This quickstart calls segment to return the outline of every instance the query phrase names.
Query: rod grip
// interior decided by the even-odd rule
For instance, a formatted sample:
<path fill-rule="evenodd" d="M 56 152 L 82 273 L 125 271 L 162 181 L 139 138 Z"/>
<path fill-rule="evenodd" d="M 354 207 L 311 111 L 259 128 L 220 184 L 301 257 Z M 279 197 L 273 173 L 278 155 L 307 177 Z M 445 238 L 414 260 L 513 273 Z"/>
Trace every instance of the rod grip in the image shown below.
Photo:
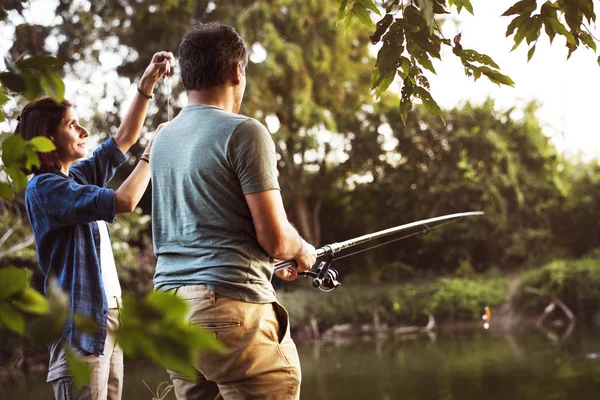
<path fill-rule="evenodd" d="M 297 265 L 296 261 L 292 259 L 293 260 L 286 260 L 278 262 L 274 264 L 274 271 L 277 272 L 284 269 L 291 267 L 295 267 Z M 316 249 L 317 257 L 317 259 L 323 257 L 327 252 L 326 247 L 327 246 Z"/>

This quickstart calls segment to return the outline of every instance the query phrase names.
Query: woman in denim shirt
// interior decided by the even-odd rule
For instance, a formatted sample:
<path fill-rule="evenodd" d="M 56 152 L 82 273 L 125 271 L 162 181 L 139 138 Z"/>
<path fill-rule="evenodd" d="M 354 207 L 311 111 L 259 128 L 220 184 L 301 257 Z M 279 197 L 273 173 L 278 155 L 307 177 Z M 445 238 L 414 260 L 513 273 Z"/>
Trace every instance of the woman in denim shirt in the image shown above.
<path fill-rule="evenodd" d="M 78 398 L 95 399 L 121 399 L 123 379 L 123 354 L 115 342 L 114 331 L 118 326 L 119 309 L 121 305 L 121 292 L 106 222 L 113 222 L 118 214 L 134 211 L 150 180 L 149 156 L 154 136 L 150 141 L 137 166 L 124 183 L 115 191 L 105 187 L 118 167 L 126 161 L 126 152 L 138 140 L 155 84 L 173 64 L 173 55 L 165 51 L 155 54 L 140 80 L 136 95 L 117 133 L 95 150 L 92 157 L 75 163 L 87 155 L 86 142 L 89 135 L 86 129 L 80 125 L 76 111 L 68 101 L 59 104 L 48 97 L 27 105 L 21 113 L 17 130 L 27 141 L 40 135 L 49 138 L 56 146 L 56 151 L 40 154 L 40 167 L 33 167 L 34 176 L 28 184 L 25 195 L 26 208 L 35 238 L 38 262 L 45 279 L 45 293 L 54 279 L 62 290 L 70 295 L 71 315 L 76 314 L 91 318 L 97 322 L 99 329 L 95 334 L 85 333 L 75 327 L 70 317 L 61 337 L 51 345 L 48 379 L 53 384 L 56 400 L 75 398 L 72 376 L 66 364 L 65 345 L 69 345 L 86 359 L 90 367 L 91 376 L 89 385 L 83 389 Z"/>

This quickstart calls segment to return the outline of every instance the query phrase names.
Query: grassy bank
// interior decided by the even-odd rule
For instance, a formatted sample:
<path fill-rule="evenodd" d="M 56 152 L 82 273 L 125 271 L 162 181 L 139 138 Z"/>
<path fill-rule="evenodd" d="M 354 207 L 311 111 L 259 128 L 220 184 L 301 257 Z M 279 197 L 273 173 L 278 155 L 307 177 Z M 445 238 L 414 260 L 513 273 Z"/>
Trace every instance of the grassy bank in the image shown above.
<path fill-rule="evenodd" d="M 579 260 L 557 260 L 538 268 L 524 271 L 516 275 L 473 278 L 441 278 L 426 281 L 394 284 L 343 285 L 333 293 L 325 293 L 312 289 L 289 292 L 280 292 L 278 296 L 281 302 L 289 310 L 292 326 L 298 328 L 309 326 L 311 318 L 315 318 L 321 330 L 342 323 L 363 324 L 372 323 L 374 312 L 378 313 L 381 322 L 393 326 L 426 324 L 427 315 L 432 313 L 438 323 L 457 322 L 479 322 L 486 306 L 495 309 L 509 301 L 514 312 L 526 315 L 539 315 L 554 297 L 558 297 L 579 317 L 589 320 L 597 316 L 600 309 L 600 256 L 594 255 Z M 518 282 L 509 295 L 509 281 Z"/>
<path fill-rule="evenodd" d="M 442 278 L 435 281 L 422 282 L 393 285 L 343 285 L 334 292 L 329 294 L 314 290 L 304 290 L 278 294 L 280 301 L 289 310 L 292 326 L 298 327 L 307 326 L 312 318 L 316 319 L 320 328 L 325 329 L 337 324 L 348 323 L 359 324 L 372 322 L 374 311 L 378 313 L 381 322 L 392 326 L 421 324 L 427 321 L 427 314 L 432 313 L 438 321 L 479 321 L 485 306 L 495 307 L 505 301 L 508 279 L 498 278 L 492 280 L 474 279 Z"/>
<path fill-rule="evenodd" d="M 576 260 L 556 260 L 538 269 L 527 271 L 520 275 L 518 290 L 513 298 L 513 306 L 521 312 L 527 314 L 538 314 L 554 297 L 558 298 L 563 302 L 579 317 L 587 319 L 596 317 L 600 309 L 600 254 Z"/>

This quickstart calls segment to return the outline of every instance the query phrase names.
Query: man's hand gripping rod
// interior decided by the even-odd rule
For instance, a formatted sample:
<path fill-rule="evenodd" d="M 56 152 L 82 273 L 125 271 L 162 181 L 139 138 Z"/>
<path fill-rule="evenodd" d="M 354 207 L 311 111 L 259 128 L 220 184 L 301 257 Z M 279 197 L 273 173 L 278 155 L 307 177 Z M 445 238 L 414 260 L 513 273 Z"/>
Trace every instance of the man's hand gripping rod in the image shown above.
<path fill-rule="evenodd" d="M 317 259 L 323 259 L 318 265 L 315 271 L 310 270 L 297 273 L 300 275 L 313 277 L 312 286 L 320 289 L 323 291 L 328 292 L 340 286 L 341 284 L 337 279 L 339 275 L 336 269 L 330 269 L 331 262 L 333 261 L 333 255 L 341 250 L 339 243 L 333 243 L 316 249 Z M 291 267 L 296 266 L 296 260 L 287 260 L 276 263 L 274 267 L 275 272 Z"/>

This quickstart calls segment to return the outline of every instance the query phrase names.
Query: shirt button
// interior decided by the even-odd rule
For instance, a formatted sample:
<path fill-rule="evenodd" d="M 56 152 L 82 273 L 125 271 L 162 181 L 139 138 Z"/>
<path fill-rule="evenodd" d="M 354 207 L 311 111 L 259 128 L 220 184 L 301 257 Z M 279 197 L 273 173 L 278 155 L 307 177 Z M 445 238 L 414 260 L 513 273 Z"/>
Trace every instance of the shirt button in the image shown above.
<path fill-rule="evenodd" d="M 103 314 L 106 315 L 107 314 L 107 310 L 103 310 Z"/>

